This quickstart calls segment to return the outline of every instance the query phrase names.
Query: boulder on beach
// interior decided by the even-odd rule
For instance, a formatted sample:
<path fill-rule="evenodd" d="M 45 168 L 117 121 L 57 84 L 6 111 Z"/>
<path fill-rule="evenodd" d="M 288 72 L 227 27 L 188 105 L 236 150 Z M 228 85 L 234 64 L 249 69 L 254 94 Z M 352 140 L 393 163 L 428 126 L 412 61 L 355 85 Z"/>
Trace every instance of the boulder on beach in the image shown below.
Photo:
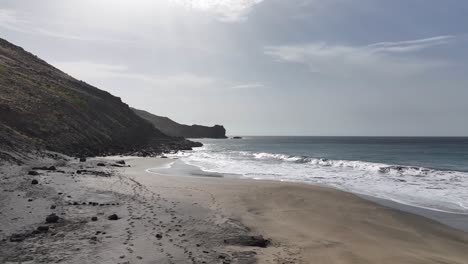
<path fill-rule="evenodd" d="M 28 174 L 29 175 L 35 176 L 39 175 L 39 172 L 32 170 L 33 171 L 29 171 Z"/>
<path fill-rule="evenodd" d="M 14 234 L 10 236 L 10 242 L 21 242 L 26 239 L 26 236 L 23 234 Z"/>
<path fill-rule="evenodd" d="M 51 214 L 47 216 L 46 219 L 46 223 L 57 223 L 59 219 L 59 217 L 55 214 Z"/>
<path fill-rule="evenodd" d="M 34 179 L 31 181 L 31 184 L 35 185 L 38 184 L 38 180 Z"/>
<path fill-rule="evenodd" d="M 45 233 L 46 232 L 48 232 L 49 228 L 49 226 L 39 226 L 38 228 L 37 226 L 37 231 Z"/>
<path fill-rule="evenodd" d="M 117 220 L 120 218 L 115 214 L 111 214 L 113 215 L 108 216 L 108 220 Z"/>
<path fill-rule="evenodd" d="M 230 238 L 224 240 L 224 243 L 230 245 L 244 246 L 253 247 L 257 247 L 266 248 L 271 242 L 270 240 L 266 239 L 262 236 L 239 236 L 237 237 Z"/>

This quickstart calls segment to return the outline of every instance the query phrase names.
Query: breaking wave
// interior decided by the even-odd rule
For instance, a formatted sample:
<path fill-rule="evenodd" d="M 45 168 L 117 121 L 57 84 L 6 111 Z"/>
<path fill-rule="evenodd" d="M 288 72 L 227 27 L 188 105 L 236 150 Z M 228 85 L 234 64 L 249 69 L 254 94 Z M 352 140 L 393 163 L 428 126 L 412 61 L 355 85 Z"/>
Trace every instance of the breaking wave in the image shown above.
<path fill-rule="evenodd" d="M 237 174 L 247 178 L 296 182 L 325 185 L 347 191 L 395 201 L 405 204 L 439 211 L 468 214 L 468 172 L 447 171 L 421 167 L 377 163 L 364 161 L 336 160 L 303 156 L 288 155 L 277 153 L 240 151 L 212 149 L 209 144 L 194 151 L 176 154 L 183 161 L 191 165 L 195 165 L 206 171 L 220 173 Z"/>

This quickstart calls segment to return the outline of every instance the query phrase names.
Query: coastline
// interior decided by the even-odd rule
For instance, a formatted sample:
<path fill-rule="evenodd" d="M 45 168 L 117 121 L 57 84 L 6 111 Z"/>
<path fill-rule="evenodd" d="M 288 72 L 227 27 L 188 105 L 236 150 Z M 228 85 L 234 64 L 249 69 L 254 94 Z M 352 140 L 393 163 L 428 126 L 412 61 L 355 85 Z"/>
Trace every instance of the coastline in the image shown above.
<path fill-rule="evenodd" d="M 396 201 L 384 199 L 359 193 L 348 192 L 369 201 L 376 203 L 380 205 L 401 211 L 422 216 L 436 221 L 453 228 L 466 232 L 468 232 L 468 214 L 449 212 L 442 211 L 425 208 L 407 204 Z M 277 182 L 279 181 L 244 178 L 238 174 L 227 174 L 205 171 L 196 166 L 187 164 L 178 159 L 170 161 L 166 166 L 158 168 L 148 169 L 146 171 L 151 173 L 152 171 L 155 173 L 167 176 L 189 176 L 212 177 L 237 178 L 237 179 L 250 180 L 262 182 Z M 335 188 L 331 186 L 307 183 L 294 183 L 301 185 L 310 185 L 320 187 L 335 189 L 342 192 L 346 192 L 346 191 Z M 283 182 L 286 183 L 293 183 L 291 182 Z"/>
<path fill-rule="evenodd" d="M 463 231 L 455 229 L 456 225 L 445 214 L 445 225 L 434 220 L 444 220 L 441 215 L 430 211 L 367 197 L 364 199 L 358 195 L 323 186 L 305 184 L 243 179 L 232 177 L 219 178 L 218 175 L 207 172 L 203 175 L 199 169 L 189 168 L 185 171 L 180 168 L 175 173 L 164 176 L 154 173 L 159 177 L 181 177 L 216 197 L 225 213 L 239 219 L 249 227 L 282 243 L 286 243 L 287 250 L 299 254 L 304 262 L 315 261 L 319 263 L 365 263 L 422 263 L 437 263 L 436 258 L 462 263 L 468 255 L 458 255 L 451 246 L 447 246 L 455 236 L 461 238 L 460 250 L 468 245 L 468 234 Z M 466 231 L 467 225 L 462 221 L 467 219 L 463 216 L 459 228 Z M 433 241 L 429 244 L 424 245 L 426 239 Z M 164 172 L 171 171 L 167 168 Z M 389 248 L 394 249 L 390 253 Z"/>
<path fill-rule="evenodd" d="M 468 234 L 424 217 L 383 206 L 349 193 L 325 187 L 302 184 L 252 180 L 195 172 L 187 176 L 183 170 L 176 170 L 168 175 L 146 171 L 156 167 L 171 172 L 167 167 L 174 159 L 125 157 L 126 166 L 116 166 L 121 157 L 91 159 L 83 163 L 75 160 L 55 163 L 58 171 L 40 171 L 38 185 L 30 186 L 31 176 L 26 175 L 32 166 L 3 168 L 4 190 L 1 194 L 0 262 L 5 263 L 181 263 L 414 263 L 467 263 Z M 31 231 L 44 224 L 44 217 L 55 212 L 60 218 L 57 224 L 48 224 L 49 232 L 39 233 Z M 119 216 L 117 221 L 106 219 L 113 214 Z M 12 242 L 16 235 L 24 240 Z M 97 221 L 89 220 L 97 215 Z"/>

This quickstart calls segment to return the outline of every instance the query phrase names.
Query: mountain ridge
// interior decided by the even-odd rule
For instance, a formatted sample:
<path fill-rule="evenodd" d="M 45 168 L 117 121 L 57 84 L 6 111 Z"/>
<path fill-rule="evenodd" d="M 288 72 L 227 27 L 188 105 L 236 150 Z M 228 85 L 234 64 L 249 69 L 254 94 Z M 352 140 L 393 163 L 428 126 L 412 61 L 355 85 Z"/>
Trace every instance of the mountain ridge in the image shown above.
<path fill-rule="evenodd" d="M 135 108 L 131 108 L 137 115 L 153 124 L 156 128 L 160 130 L 164 133 L 171 136 L 181 137 L 188 138 L 215 138 L 219 139 L 226 138 L 226 132 L 225 128 L 221 125 L 215 125 L 211 127 L 207 126 L 197 125 L 187 125 L 178 123 L 167 117 L 160 116 L 156 115 L 144 110 L 140 110 Z"/>
<path fill-rule="evenodd" d="M 43 149 L 74 156 L 90 156 L 123 153 L 134 151 L 144 148 L 150 148 L 157 152 L 170 149 L 188 149 L 199 144 L 182 139 L 168 136 L 156 128 L 152 124 L 136 115 L 120 98 L 74 78 L 20 47 L 0 38 L 0 158 L 11 155 L 7 153 L 26 151 L 33 149 Z"/>

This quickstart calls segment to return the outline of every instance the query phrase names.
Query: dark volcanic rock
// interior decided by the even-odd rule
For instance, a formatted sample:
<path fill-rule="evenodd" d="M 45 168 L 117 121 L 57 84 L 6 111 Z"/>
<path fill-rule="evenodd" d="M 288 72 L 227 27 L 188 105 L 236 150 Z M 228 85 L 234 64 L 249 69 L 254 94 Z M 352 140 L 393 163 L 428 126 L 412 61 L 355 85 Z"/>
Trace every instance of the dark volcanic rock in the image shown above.
<path fill-rule="evenodd" d="M 95 216 L 94 215 L 91 219 L 91 221 L 96 221 L 99 219 Z"/>
<path fill-rule="evenodd" d="M 240 236 L 236 237 L 227 239 L 224 240 L 224 243 L 230 245 L 246 246 L 253 247 L 259 247 L 264 248 L 268 246 L 271 242 L 267 239 L 265 239 L 261 236 Z"/>
<path fill-rule="evenodd" d="M 59 219 L 59 217 L 55 214 L 51 214 L 47 216 L 46 219 L 46 223 L 57 223 Z"/>
<path fill-rule="evenodd" d="M 39 183 L 38 182 L 36 179 L 33 179 L 31 182 L 31 184 L 35 185 Z"/>
<path fill-rule="evenodd" d="M 97 163 L 97 166 L 105 166 L 105 164 L 103 163 Z"/>
<path fill-rule="evenodd" d="M 30 175 L 34 176 L 39 175 L 39 172 L 32 170 L 34 171 L 30 171 L 29 170 L 28 175 Z"/>
<path fill-rule="evenodd" d="M 120 218 L 115 214 L 111 214 L 113 215 L 108 216 L 108 220 L 117 220 Z"/>
<path fill-rule="evenodd" d="M 86 162 L 86 158 L 80 158 L 79 161 L 82 162 Z"/>
<path fill-rule="evenodd" d="M 10 236 L 10 242 L 20 242 L 24 241 L 27 237 L 26 235 L 22 234 L 14 234 Z"/>
<path fill-rule="evenodd" d="M 115 162 L 118 164 L 124 165 L 127 163 L 123 160 L 120 160 Z"/>
<path fill-rule="evenodd" d="M 41 166 L 43 167 L 34 167 L 31 169 L 36 170 L 46 170 L 49 168 L 45 166 Z"/>
<path fill-rule="evenodd" d="M 37 231 L 42 232 L 48 232 L 49 228 L 49 226 L 39 226 L 37 229 Z"/>
<path fill-rule="evenodd" d="M 55 166 L 51 166 L 47 168 L 47 170 L 52 171 L 56 171 L 56 167 Z"/>

